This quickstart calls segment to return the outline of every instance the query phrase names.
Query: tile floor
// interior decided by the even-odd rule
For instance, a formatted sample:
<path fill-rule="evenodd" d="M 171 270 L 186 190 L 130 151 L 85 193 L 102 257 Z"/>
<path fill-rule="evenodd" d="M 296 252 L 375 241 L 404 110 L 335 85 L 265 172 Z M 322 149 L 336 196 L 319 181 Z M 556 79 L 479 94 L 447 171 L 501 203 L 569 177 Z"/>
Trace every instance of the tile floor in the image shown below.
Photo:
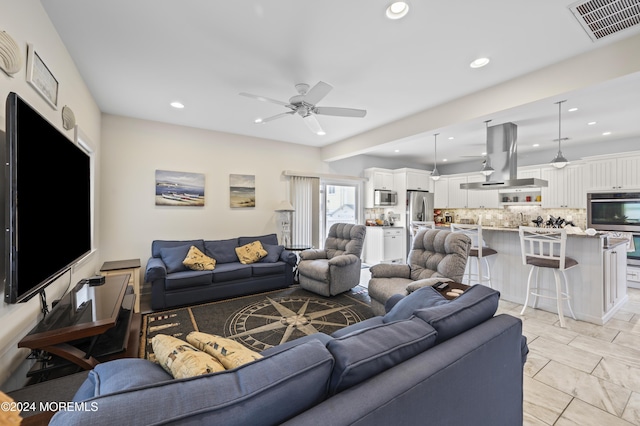
<path fill-rule="evenodd" d="M 603 326 L 567 319 L 567 328 L 560 328 L 557 315 L 539 310 L 527 309 L 523 318 L 523 333 L 527 338 L 530 351 L 524 371 L 524 425 L 577 425 L 581 426 L 640 425 L 640 289 L 628 289 L 629 300 L 616 315 Z M 511 302 L 500 301 L 499 312 L 518 316 L 522 306 Z"/>
<path fill-rule="evenodd" d="M 500 302 L 498 313 L 507 313 L 523 319 L 523 333 L 527 338 L 530 351 L 524 371 L 524 425 L 592 426 L 640 425 L 640 290 L 629 288 L 629 300 L 615 316 L 603 326 L 567 319 L 567 328 L 559 327 L 558 315 L 540 310 L 527 309 L 524 316 L 519 315 L 522 305 L 504 301 Z M 363 269 L 360 284 L 366 287 L 370 276 L 368 269 Z"/>

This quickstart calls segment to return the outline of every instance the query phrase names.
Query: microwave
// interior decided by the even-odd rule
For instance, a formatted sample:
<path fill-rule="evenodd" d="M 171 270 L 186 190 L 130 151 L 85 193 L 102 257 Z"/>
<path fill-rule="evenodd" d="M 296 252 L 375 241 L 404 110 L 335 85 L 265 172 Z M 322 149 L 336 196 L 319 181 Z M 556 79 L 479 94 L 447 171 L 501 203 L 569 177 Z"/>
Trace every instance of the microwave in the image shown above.
<path fill-rule="evenodd" d="M 587 226 L 596 230 L 629 232 L 640 233 L 640 192 L 594 192 L 592 193 L 587 193 Z"/>
<path fill-rule="evenodd" d="M 374 206 L 393 206 L 397 205 L 397 192 L 388 190 L 374 190 Z"/>

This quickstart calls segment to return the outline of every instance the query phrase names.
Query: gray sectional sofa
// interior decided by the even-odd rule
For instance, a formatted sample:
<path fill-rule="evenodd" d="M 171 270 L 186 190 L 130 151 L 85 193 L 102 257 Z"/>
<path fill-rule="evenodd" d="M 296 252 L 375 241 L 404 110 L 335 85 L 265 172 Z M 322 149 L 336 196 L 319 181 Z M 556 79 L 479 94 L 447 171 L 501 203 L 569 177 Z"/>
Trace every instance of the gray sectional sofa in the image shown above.
<path fill-rule="evenodd" d="M 154 240 L 151 247 L 152 257 L 148 260 L 145 271 L 145 282 L 151 283 L 152 294 L 151 301 L 152 309 L 156 310 L 222 299 L 287 287 L 293 284 L 293 270 L 297 261 L 296 254 L 286 250 L 278 243 L 276 233 L 261 236 L 232 238 L 224 240 Z M 187 269 L 182 262 L 191 246 L 195 246 L 204 254 L 216 260 L 215 270 L 198 271 Z M 268 255 L 254 264 L 241 264 L 234 249 L 255 241 L 260 241 Z"/>
<path fill-rule="evenodd" d="M 521 425 L 523 420 L 523 368 L 528 350 L 520 319 L 504 314 L 494 316 L 498 305 L 499 292 L 477 284 L 455 300 L 449 302 L 431 287 L 424 287 L 406 296 L 396 295 L 389 300 L 387 313 L 340 330 L 330 336 L 318 333 L 264 350 L 262 358 L 231 370 L 178 380 L 173 379 L 158 365 L 144 359 L 123 359 L 100 364 L 93 370 L 73 398 L 84 410 L 57 412 L 50 425 L 143 425 L 150 424 L 290 425 L 477 425 L 506 426 Z"/>

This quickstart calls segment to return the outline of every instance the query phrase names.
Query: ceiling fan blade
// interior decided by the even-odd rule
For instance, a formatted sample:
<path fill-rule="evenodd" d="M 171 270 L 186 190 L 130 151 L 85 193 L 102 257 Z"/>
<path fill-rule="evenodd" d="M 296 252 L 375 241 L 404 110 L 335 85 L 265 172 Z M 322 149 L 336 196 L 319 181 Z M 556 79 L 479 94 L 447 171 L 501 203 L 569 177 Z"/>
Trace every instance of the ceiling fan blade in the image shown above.
<path fill-rule="evenodd" d="M 243 93 L 239 93 L 239 95 L 259 100 L 259 101 L 268 102 L 288 107 L 290 104 L 286 102 L 281 101 L 266 97 L 242 92 Z"/>
<path fill-rule="evenodd" d="M 320 124 L 314 115 L 310 114 L 307 115 L 303 117 L 303 118 L 306 124 L 313 133 L 320 135 L 324 135 L 325 133 Z"/>
<path fill-rule="evenodd" d="M 283 117 L 287 115 L 291 115 L 295 113 L 295 111 L 287 111 L 289 112 L 282 113 L 269 117 L 257 120 L 256 119 L 256 124 L 260 124 L 272 121 Z"/>
<path fill-rule="evenodd" d="M 325 97 L 333 88 L 332 86 L 324 82 L 320 81 L 315 85 L 304 95 L 304 101 L 309 104 L 314 105 Z"/>
<path fill-rule="evenodd" d="M 339 116 L 348 117 L 362 117 L 366 116 L 367 111 L 365 110 L 348 108 L 332 107 L 317 107 L 313 109 L 315 113 L 323 115 Z"/>

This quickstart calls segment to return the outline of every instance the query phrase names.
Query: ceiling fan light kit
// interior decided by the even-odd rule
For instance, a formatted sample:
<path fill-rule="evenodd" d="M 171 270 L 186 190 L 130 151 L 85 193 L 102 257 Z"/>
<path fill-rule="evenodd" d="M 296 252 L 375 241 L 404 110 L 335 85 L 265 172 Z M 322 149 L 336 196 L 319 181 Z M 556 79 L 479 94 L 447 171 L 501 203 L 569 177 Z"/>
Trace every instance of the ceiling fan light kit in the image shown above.
<path fill-rule="evenodd" d="M 561 105 L 567 100 L 563 100 L 555 103 L 558 105 L 558 113 L 559 117 L 558 122 L 558 152 L 556 157 L 549 163 L 554 167 L 559 169 L 565 167 L 569 162 L 562 153 L 561 148 L 561 140 L 568 140 L 568 138 L 561 138 Z"/>
<path fill-rule="evenodd" d="M 315 116 L 322 115 L 348 117 L 365 117 L 367 110 L 349 108 L 333 107 L 317 107 L 316 104 L 324 98 L 334 87 L 324 82 L 320 81 L 315 86 L 311 87 L 307 84 L 302 83 L 294 85 L 299 94 L 291 97 L 288 103 L 262 96 L 255 95 L 247 93 L 240 93 L 240 95 L 248 97 L 264 102 L 268 102 L 287 107 L 289 111 L 265 118 L 258 118 L 253 122 L 257 124 L 263 124 L 276 119 L 289 115 L 297 114 L 303 118 L 305 123 L 312 132 L 318 135 L 325 135 L 326 133 L 323 129 Z"/>

